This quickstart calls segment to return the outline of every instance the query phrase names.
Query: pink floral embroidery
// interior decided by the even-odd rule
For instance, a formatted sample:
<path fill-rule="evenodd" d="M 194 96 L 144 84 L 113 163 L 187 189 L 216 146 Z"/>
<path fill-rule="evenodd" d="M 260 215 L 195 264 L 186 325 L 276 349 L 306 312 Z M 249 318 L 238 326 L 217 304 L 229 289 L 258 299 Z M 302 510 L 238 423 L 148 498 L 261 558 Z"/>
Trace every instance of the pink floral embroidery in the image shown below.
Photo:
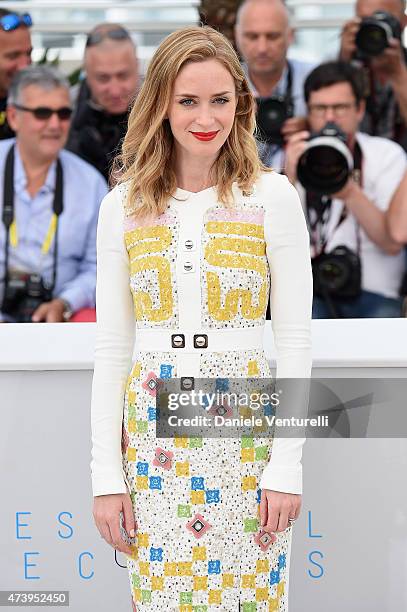
<path fill-rule="evenodd" d="M 242 222 L 253 223 L 262 225 L 264 220 L 264 211 L 260 209 L 256 208 L 256 210 L 238 209 L 240 210 L 217 209 L 213 209 L 207 213 L 207 220 L 233 222 Z"/>
<path fill-rule="evenodd" d="M 160 380 L 153 371 L 150 371 L 145 379 L 142 383 L 142 388 L 146 390 L 151 395 L 155 397 L 157 392 L 157 390 L 160 386 L 160 381 L 162 385 L 162 383 Z"/>
<path fill-rule="evenodd" d="M 198 513 L 187 523 L 187 529 L 198 539 L 202 537 L 212 526 L 203 518 L 203 516 Z"/>
<path fill-rule="evenodd" d="M 172 461 L 174 454 L 173 452 L 164 450 L 158 446 L 155 451 L 155 457 L 153 461 L 153 465 L 158 467 L 162 467 L 163 469 L 170 470 L 172 467 Z"/>
<path fill-rule="evenodd" d="M 259 545 L 262 551 L 266 551 L 268 549 L 270 545 L 276 541 L 276 537 L 274 535 L 270 534 L 262 529 L 254 536 L 254 541 Z"/>

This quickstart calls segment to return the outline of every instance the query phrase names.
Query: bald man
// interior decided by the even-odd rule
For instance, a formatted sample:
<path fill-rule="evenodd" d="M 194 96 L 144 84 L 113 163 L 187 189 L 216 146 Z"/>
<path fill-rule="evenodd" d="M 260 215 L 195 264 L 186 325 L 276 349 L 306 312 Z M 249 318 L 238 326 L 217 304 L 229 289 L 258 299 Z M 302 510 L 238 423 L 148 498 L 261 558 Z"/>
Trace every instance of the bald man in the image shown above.
<path fill-rule="evenodd" d="M 69 150 L 79 155 L 95 167 L 108 179 L 111 169 L 112 161 L 126 132 L 129 109 L 137 91 L 139 78 L 138 63 L 135 46 L 128 31 L 118 24 L 107 23 L 96 26 L 88 35 L 85 51 L 84 64 L 86 79 L 81 86 L 67 146 Z"/>
<path fill-rule="evenodd" d="M 393 37 L 388 48 L 380 55 L 373 58 L 369 61 L 364 60 L 371 92 L 367 102 L 367 112 L 359 129 L 370 134 L 389 138 L 399 143 L 407 152 L 407 52 L 399 39 Z M 403 32 L 407 24 L 406 9 L 406 0 L 358 0 L 355 7 L 356 13 L 355 17 L 344 25 L 341 37 L 340 59 L 350 61 L 357 57 L 357 51 L 355 39 L 360 26 L 361 19 L 369 17 L 379 10 L 388 12 L 397 19 Z"/>
<path fill-rule="evenodd" d="M 258 98 L 282 97 L 292 109 L 291 113 L 287 108 L 289 117 L 284 120 L 281 130 L 281 139 L 285 140 L 294 133 L 306 128 L 305 117 L 307 113 L 303 95 L 303 83 L 314 65 L 286 58 L 294 37 L 287 8 L 282 0 L 246 0 L 240 5 L 237 15 L 235 27 L 235 37 L 238 48 L 244 61 L 243 65 L 253 94 Z M 266 144 L 259 143 L 260 154 L 265 164 L 278 170 L 282 169 L 284 165 L 283 147 L 274 138 Z"/>

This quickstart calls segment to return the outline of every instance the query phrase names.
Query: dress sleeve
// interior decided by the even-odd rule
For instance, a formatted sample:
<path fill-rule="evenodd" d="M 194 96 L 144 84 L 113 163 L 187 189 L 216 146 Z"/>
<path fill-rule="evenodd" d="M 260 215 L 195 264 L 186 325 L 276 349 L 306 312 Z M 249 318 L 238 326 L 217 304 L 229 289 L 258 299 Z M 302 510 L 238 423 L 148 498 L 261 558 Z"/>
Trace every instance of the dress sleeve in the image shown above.
<path fill-rule="evenodd" d="M 264 193 L 267 203 L 264 226 L 267 256 L 271 275 L 271 316 L 276 352 L 277 368 L 276 379 L 290 378 L 303 379 L 294 393 L 299 402 L 306 404 L 312 365 L 311 351 L 312 277 L 309 236 L 303 211 L 297 192 L 285 176 L 269 174 L 267 178 L 269 187 Z M 305 437 L 297 438 L 276 436 L 273 441 L 270 459 L 262 475 L 260 488 L 290 493 L 302 493 L 302 471 L 301 458 Z"/>
<path fill-rule="evenodd" d="M 91 468 L 93 496 L 126 492 L 126 478 L 122 466 L 121 443 L 124 393 L 126 382 L 130 369 L 134 343 L 135 329 L 133 305 L 129 282 L 129 260 L 124 240 L 124 232 L 123 225 L 124 211 L 122 200 L 117 187 L 105 196 L 101 204 L 98 221 L 97 232 L 96 332 L 94 370 L 92 386 L 91 410 L 92 452 Z"/>

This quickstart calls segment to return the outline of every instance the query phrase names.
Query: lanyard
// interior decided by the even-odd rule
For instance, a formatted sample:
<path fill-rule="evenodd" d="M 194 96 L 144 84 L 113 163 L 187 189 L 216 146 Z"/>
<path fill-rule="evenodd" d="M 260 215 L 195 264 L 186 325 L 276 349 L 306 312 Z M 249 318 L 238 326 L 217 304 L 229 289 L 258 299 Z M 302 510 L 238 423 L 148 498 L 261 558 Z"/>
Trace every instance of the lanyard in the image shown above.
<path fill-rule="evenodd" d="M 56 233 L 57 223 L 57 215 L 53 212 L 47 233 L 41 248 L 41 252 L 44 256 L 48 253 L 53 239 Z M 17 224 L 14 218 L 9 230 L 10 232 L 10 244 L 13 248 L 17 248 L 18 244 L 18 235 Z"/>
<path fill-rule="evenodd" d="M 4 199 L 2 216 L 2 220 L 6 230 L 5 253 L 5 284 L 7 288 L 9 278 L 8 271 L 9 247 L 10 245 L 15 248 L 18 244 L 18 235 L 17 226 L 14 215 L 14 161 L 15 157 L 13 145 L 9 150 L 6 158 L 4 178 Z M 56 282 L 57 266 L 58 244 L 58 219 L 63 210 L 63 171 L 60 159 L 58 157 L 56 169 L 56 179 L 53 203 L 53 212 L 47 233 L 41 249 L 43 255 L 48 254 L 52 242 L 55 236 L 54 258 L 53 265 L 53 278 L 50 290 L 54 289 Z"/>
<path fill-rule="evenodd" d="M 313 245 L 317 248 L 316 256 L 324 252 L 330 236 L 327 235 L 327 227 L 331 214 L 332 199 L 327 196 L 320 196 L 307 191 L 306 196 L 307 215 L 309 222 L 310 232 Z M 354 151 L 354 159 L 353 180 L 362 186 L 362 152 L 359 144 L 356 140 Z M 337 229 L 346 218 L 348 213 L 344 204 L 339 220 L 331 232 L 331 237 Z M 360 227 L 356 220 L 357 253 L 360 257 L 361 245 Z"/>

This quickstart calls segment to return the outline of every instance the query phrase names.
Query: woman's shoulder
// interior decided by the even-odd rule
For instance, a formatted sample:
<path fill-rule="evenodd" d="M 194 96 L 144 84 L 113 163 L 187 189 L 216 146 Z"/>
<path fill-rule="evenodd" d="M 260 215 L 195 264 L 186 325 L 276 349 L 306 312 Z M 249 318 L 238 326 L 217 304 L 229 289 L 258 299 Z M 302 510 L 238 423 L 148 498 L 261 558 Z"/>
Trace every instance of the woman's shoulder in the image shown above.
<path fill-rule="evenodd" d="M 120 227 L 124 221 L 125 213 L 125 203 L 128 189 L 125 188 L 125 184 L 116 184 L 104 197 L 101 203 L 99 213 L 99 221 L 115 227 Z"/>
<path fill-rule="evenodd" d="M 286 176 L 282 174 L 280 174 L 274 170 L 270 169 L 269 171 L 263 171 L 259 176 L 255 184 L 255 190 L 262 193 L 264 192 L 270 194 L 270 191 L 275 192 L 285 191 L 290 190 L 291 184 Z"/>
<path fill-rule="evenodd" d="M 265 205 L 281 207 L 281 203 L 295 200 L 298 201 L 299 197 L 297 191 L 285 175 L 280 174 L 273 170 L 268 172 L 262 172 L 257 181 L 254 189 L 257 198 L 262 200 Z"/>

